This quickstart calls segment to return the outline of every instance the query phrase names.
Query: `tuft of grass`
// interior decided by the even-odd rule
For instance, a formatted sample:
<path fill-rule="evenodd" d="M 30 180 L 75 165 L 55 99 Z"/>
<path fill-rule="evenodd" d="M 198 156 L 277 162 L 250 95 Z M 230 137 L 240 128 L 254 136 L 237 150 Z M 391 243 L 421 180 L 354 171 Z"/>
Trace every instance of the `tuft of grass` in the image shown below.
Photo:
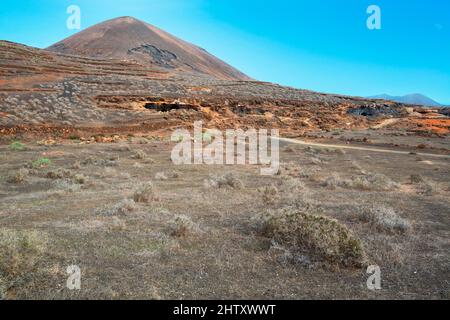
<path fill-rule="evenodd" d="M 270 205 L 275 204 L 279 197 L 279 192 L 277 188 L 277 187 L 272 184 L 273 185 L 267 186 L 265 187 L 261 190 L 263 203 L 266 205 Z"/>
<path fill-rule="evenodd" d="M 42 257 L 47 247 L 48 240 L 46 234 L 37 231 L 25 230 L 21 231 L 1 228 L 0 231 L 0 291 L 0 295 L 6 295 L 7 291 L 29 273 L 33 271 L 37 263 Z"/>
<path fill-rule="evenodd" d="M 72 174 L 69 170 L 58 168 L 60 169 L 48 171 L 46 175 L 47 178 L 50 179 L 56 180 L 65 178 L 69 178 L 73 175 Z"/>
<path fill-rule="evenodd" d="M 319 176 L 320 176 L 320 169 L 319 169 L 316 167 L 302 167 L 300 168 L 299 169 L 298 176 L 301 178 L 305 178 L 310 180 L 313 181 L 317 181 Z"/>
<path fill-rule="evenodd" d="M 14 141 L 10 144 L 9 148 L 13 151 L 22 151 L 26 150 L 26 146 L 22 143 L 19 141 Z"/>
<path fill-rule="evenodd" d="M 78 161 L 76 161 L 72 164 L 71 169 L 77 170 L 80 170 L 81 168 L 81 163 Z"/>
<path fill-rule="evenodd" d="M 138 150 L 134 152 L 132 156 L 132 159 L 143 160 L 147 158 L 147 154 L 142 150 Z"/>
<path fill-rule="evenodd" d="M 368 173 L 362 176 L 352 177 L 351 181 L 353 182 L 350 185 L 357 189 L 370 190 L 374 190 L 389 191 L 394 190 L 399 188 L 399 183 L 395 182 L 388 177 L 382 174 L 375 173 Z"/>
<path fill-rule="evenodd" d="M 11 176 L 7 179 L 7 182 L 11 183 L 18 184 L 25 182 L 29 174 L 29 170 L 25 168 L 20 168 L 15 174 Z"/>
<path fill-rule="evenodd" d="M 323 186 L 326 187 L 330 188 L 335 189 L 338 187 L 342 186 L 342 187 L 347 185 L 349 180 L 344 179 L 340 177 L 336 174 L 333 174 L 329 176 L 325 178 L 325 179 L 322 183 Z"/>
<path fill-rule="evenodd" d="M 77 174 L 73 176 L 73 181 L 77 184 L 86 184 L 88 180 L 88 179 L 85 175 L 81 174 Z"/>
<path fill-rule="evenodd" d="M 32 162 L 31 164 L 32 168 L 42 168 L 50 166 L 52 163 L 52 161 L 48 158 L 39 158 L 39 159 Z"/>
<path fill-rule="evenodd" d="M 165 173 L 163 172 L 158 172 L 157 174 L 156 172 L 155 179 L 158 180 L 164 181 L 169 179 Z"/>
<path fill-rule="evenodd" d="M 299 256 L 306 254 L 310 257 L 329 264 L 348 267 L 360 267 L 364 265 L 366 261 L 366 255 L 361 240 L 354 235 L 347 227 L 336 220 L 322 215 L 311 214 L 299 209 L 291 207 L 287 207 L 276 211 L 269 212 L 261 217 L 261 227 L 262 234 L 272 238 L 272 241 L 287 248 L 291 252 Z"/>
<path fill-rule="evenodd" d="M 417 174 L 412 174 L 410 177 L 411 184 L 420 184 L 425 182 L 424 178 L 421 175 Z"/>
<path fill-rule="evenodd" d="M 377 229 L 381 231 L 400 234 L 405 234 L 411 230 L 411 223 L 407 220 L 401 217 L 397 214 L 393 208 L 380 205 L 374 205 L 367 207 L 362 207 L 360 210 L 359 217 L 361 221 L 370 223 Z"/>
<path fill-rule="evenodd" d="M 159 197 L 155 189 L 155 188 L 151 182 L 147 182 L 138 187 L 134 193 L 133 198 L 136 203 L 149 203 L 153 201 L 159 201 Z"/>
<path fill-rule="evenodd" d="M 195 235 L 201 233 L 201 229 L 197 223 L 193 222 L 191 218 L 185 215 L 176 215 L 174 219 L 171 222 L 171 235 L 177 237 L 185 237 L 191 235 Z"/>
<path fill-rule="evenodd" d="M 112 207 L 112 208 L 105 210 L 100 210 L 98 213 L 105 216 L 126 216 L 134 212 L 138 209 L 137 205 L 135 201 L 131 199 L 123 199 Z"/>
<path fill-rule="evenodd" d="M 243 182 L 232 173 L 228 173 L 218 179 L 218 184 L 219 188 L 226 187 L 230 187 L 234 189 L 242 189 L 245 187 L 244 186 Z"/>
<path fill-rule="evenodd" d="M 297 192 L 305 190 L 305 185 L 300 179 L 291 177 L 292 176 L 285 176 L 284 178 L 283 176 L 282 184 L 283 188 L 290 192 Z"/>
<path fill-rule="evenodd" d="M 167 178 L 176 179 L 177 179 L 181 177 L 181 173 L 178 171 L 173 171 L 169 172 L 167 176 L 169 177 Z"/>
<path fill-rule="evenodd" d="M 244 186 L 243 182 L 232 173 L 229 173 L 222 176 L 216 177 L 218 176 L 212 176 L 205 180 L 204 182 L 204 186 L 208 188 L 219 188 L 230 187 L 234 189 L 239 189 L 239 190 L 244 188 Z"/>

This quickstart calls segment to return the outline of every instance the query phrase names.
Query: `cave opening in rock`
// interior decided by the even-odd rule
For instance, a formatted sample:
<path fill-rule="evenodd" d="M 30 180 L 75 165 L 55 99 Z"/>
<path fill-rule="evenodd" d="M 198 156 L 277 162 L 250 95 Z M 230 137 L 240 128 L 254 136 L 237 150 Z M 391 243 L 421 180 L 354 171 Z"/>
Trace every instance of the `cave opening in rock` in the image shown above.
<path fill-rule="evenodd" d="M 177 110 L 181 109 L 181 106 L 178 104 L 158 103 L 150 102 L 145 104 L 144 108 L 148 110 L 152 110 L 160 112 L 169 112 L 172 110 Z"/>

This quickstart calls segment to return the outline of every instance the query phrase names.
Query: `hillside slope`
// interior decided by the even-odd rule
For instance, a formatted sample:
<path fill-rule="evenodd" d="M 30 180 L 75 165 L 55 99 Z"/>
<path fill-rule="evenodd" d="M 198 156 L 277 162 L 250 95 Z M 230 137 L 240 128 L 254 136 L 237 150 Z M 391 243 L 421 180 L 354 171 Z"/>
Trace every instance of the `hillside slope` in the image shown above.
<path fill-rule="evenodd" d="M 151 25 L 131 17 L 122 17 L 103 22 L 80 32 L 49 47 L 47 50 L 62 53 L 101 58 L 109 58 L 127 60 L 133 60 L 145 65 L 159 66 L 163 68 L 205 74 L 219 79 L 230 80 L 250 80 L 249 77 L 200 48 Z"/>

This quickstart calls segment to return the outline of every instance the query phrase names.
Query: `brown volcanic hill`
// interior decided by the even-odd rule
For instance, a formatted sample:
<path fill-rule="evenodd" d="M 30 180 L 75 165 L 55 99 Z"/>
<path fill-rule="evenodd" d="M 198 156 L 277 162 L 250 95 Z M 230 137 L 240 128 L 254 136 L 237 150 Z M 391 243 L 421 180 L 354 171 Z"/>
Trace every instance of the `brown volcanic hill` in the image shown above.
<path fill-rule="evenodd" d="M 107 58 L 129 60 L 133 60 L 145 65 L 155 65 L 167 69 L 174 69 L 182 71 L 202 73 L 222 80 L 251 80 L 249 77 L 202 49 L 151 25 L 131 17 L 121 17 L 98 24 L 76 34 L 51 46 L 46 50 L 62 53 L 101 58 Z"/>

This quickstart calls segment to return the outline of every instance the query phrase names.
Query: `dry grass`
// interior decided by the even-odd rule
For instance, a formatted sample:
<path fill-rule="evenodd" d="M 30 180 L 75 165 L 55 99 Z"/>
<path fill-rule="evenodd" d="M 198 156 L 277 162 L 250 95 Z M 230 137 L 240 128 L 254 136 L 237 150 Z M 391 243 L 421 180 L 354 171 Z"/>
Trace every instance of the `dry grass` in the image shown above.
<path fill-rule="evenodd" d="M 7 178 L 7 182 L 15 184 L 20 184 L 25 182 L 29 174 L 30 173 L 28 169 L 24 168 L 20 168 L 16 173 L 11 176 Z"/>
<path fill-rule="evenodd" d="M 369 173 L 361 176 L 352 177 L 350 186 L 357 189 L 369 190 L 388 191 L 394 190 L 399 188 L 399 183 L 395 182 L 388 177 L 382 174 L 375 173 Z"/>
<path fill-rule="evenodd" d="M 60 180 L 56 180 L 54 185 L 56 189 L 60 190 L 64 192 L 68 192 L 73 193 L 79 191 L 81 187 L 82 186 L 78 184 L 74 184 L 71 180 L 62 179 L 58 179 Z"/>
<path fill-rule="evenodd" d="M 359 216 L 360 220 L 370 223 L 378 230 L 386 232 L 404 234 L 411 230 L 411 223 L 407 220 L 401 217 L 397 214 L 393 208 L 387 207 L 380 205 L 372 205 L 374 206 L 364 207 L 360 208 Z"/>
<path fill-rule="evenodd" d="M 305 190 L 306 188 L 305 184 L 299 179 L 288 176 L 287 177 L 283 177 L 282 183 L 282 187 L 287 191 L 285 192 L 299 192 Z"/>
<path fill-rule="evenodd" d="M 88 182 L 88 178 L 85 175 L 81 174 L 77 174 L 73 176 L 73 181 L 77 184 L 86 184 Z"/>
<path fill-rule="evenodd" d="M 164 181 L 169 179 L 165 173 L 163 172 L 159 172 L 155 174 L 155 180 L 157 180 Z"/>
<path fill-rule="evenodd" d="M 159 201 L 159 196 L 155 189 L 155 188 L 151 182 L 147 182 L 138 187 L 134 193 L 133 198 L 136 203 L 150 203 L 154 201 Z"/>
<path fill-rule="evenodd" d="M 301 179 L 302 178 L 308 179 L 312 181 L 316 181 L 319 179 L 320 175 L 320 168 L 316 166 L 312 166 L 314 167 L 300 167 L 299 170 L 298 175 Z"/>
<path fill-rule="evenodd" d="M 414 180 L 420 182 L 414 183 L 416 184 L 418 193 L 429 197 L 431 196 L 440 194 L 443 191 L 445 191 L 444 187 L 445 186 L 428 179 L 424 179 L 420 180 Z"/>
<path fill-rule="evenodd" d="M 336 174 L 334 174 L 328 177 L 322 182 L 323 186 L 335 189 L 339 187 L 351 189 L 365 190 L 388 191 L 394 190 L 399 188 L 399 184 L 395 182 L 386 176 L 382 174 L 375 173 L 365 173 L 367 174 L 351 176 L 349 179 L 343 178 Z"/>
<path fill-rule="evenodd" d="M 72 164 L 71 169 L 77 170 L 80 170 L 81 169 L 81 165 L 80 161 L 76 161 Z"/>
<path fill-rule="evenodd" d="M 207 179 L 205 179 L 204 184 L 205 187 L 210 188 L 222 188 L 229 187 L 235 189 L 241 189 L 245 188 L 243 182 L 232 173 L 228 173 L 222 176 L 211 176 Z"/>
<path fill-rule="evenodd" d="M 421 175 L 417 174 L 413 174 L 410 176 L 411 184 L 420 184 L 425 182 L 424 178 Z"/>
<path fill-rule="evenodd" d="M 147 154 L 142 150 L 137 150 L 133 153 L 132 158 L 132 159 L 141 160 L 145 160 L 147 158 Z"/>
<path fill-rule="evenodd" d="M 185 237 L 191 235 L 197 235 L 201 233 L 201 230 L 198 224 L 192 221 L 192 220 L 189 216 L 183 215 L 176 215 L 172 221 L 171 222 L 171 235 L 177 237 Z"/>
<path fill-rule="evenodd" d="M 271 237 L 273 241 L 287 248 L 291 252 L 297 255 L 307 255 L 310 257 L 332 265 L 361 267 L 365 262 L 365 252 L 361 241 L 344 225 L 335 220 L 322 215 L 312 214 L 291 207 L 287 207 L 276 211 L 272 211 L 267 214 L 262 216 L 262 233 L 267 236 Z"/>
<path fill-rule="evenodd" d="M 38 260 L 41 259 L 47 247 L 47 242 L 48 242 L 46 234 L 36 231 L 26 230 L 20 231 L 8 229 L 0 229 L 0 299 L 4 297 L 9 288 L 19 281 L 30 272 L 32 272 Z"/>
<path fill-rule="evenodd" d="M 279 198 L 279 192 L 277 188 L 277 187 L 272 184 L 272 185 L 264 187 L 260 192 L 262 193 L 262 199 L 264 204 L 267 205 L 272 205 L 276 203 L 276 202 Z"/>
<path fill-rule="evenodd" d="M 126 216 L 138 210 L 138 207 L 135 201 L 131 199 L 123 199 L 112 207 L 112 208 L 104 210 L 104 209 L 98 211 L 98 214 L 106 216 Z"/>
<path fill-rule="evenodd" d="M 47 178 L 55 180 L 67 178 L 69 178 L 72 176 L 72 172 L 68 170 L 59 168 L 59 169 L 48 171 L 46 175 Z"/>

